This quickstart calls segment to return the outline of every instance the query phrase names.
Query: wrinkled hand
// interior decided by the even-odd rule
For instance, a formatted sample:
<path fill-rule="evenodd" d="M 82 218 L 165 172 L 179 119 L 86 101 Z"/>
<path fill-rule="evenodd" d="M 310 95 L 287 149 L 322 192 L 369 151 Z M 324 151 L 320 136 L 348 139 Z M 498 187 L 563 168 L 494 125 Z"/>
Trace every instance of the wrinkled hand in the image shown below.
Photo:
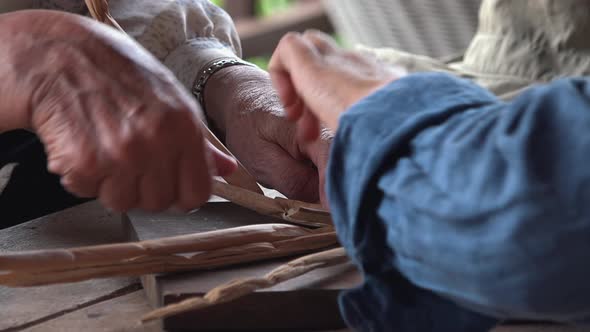
<path fill-rule="evenodd" d="M 61 13 L 35 11 L 27 12 L 29 25 L 20 27 L 21 37 L 23 29 L 29 29 L 28 40 L 20 44 L 20 53 L 15 68 L 21 71 L 14 75 L 27 84 L 16 84 L 31 91 L 28 125 L 37 133 L 46 148 L 49 171 L 60 175 L 65 188 L 78 196 L 97 197 L 105 206 L 121 211 L 137 208 L 153 211 L 174 207 L 189 210 L 207 201 L 211 191 L 211 175 L 223 175 L 236 169 L 235 162 L 205 142 L 201 133 L 200 111 L 193 99 L 183 90 L 170 72 L 137 44 L 121 34 L 87 19 Z"/>
<path fill-rule="evenodd" d="M 322 139 L 306 145 L 296 139 L 296 126 L 287 119 L 281 104 L 273 88 L 268 74 L 259 69 L 242 66 L 228 67 L 217 73 L 208 81 L 205 93 L 206 106 L 208 115 L 224 138 L 226 145 L 260 183 L 267 187 L 276 189 L 290 198 L 313 202 L 324 201 L 324 176 L 329 150 L 329 134 Z"/>
<path fill-rule="evenodd" d="M 295 33 L 288 33 L 280 42 L 271 59 L 269 70 L 274 85 L 284 105 L 289 118 L 298 123 L 299 137 L 305 141 L 315 140 L 318 136 L 321 122 L 334 132 L 337 130 L 339 116 L 355 103 L 404 74 L 403 70 L 390 67 L 379 63 L 375 58 L 339 48 L 331 38 L 323 33 L 316 31 L 309 31 L 303 34 Z"/>

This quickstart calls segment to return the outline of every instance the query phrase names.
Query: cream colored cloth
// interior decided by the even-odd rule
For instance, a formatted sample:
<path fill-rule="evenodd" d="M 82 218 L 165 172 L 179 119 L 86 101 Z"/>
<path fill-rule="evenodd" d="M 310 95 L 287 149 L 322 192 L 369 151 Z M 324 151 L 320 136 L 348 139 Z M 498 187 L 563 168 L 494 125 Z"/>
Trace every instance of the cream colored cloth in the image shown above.
<path fill-rule="evenodd" d="M 222 58 L 235 58 L 241 56 L 241 45 L 231 18 L 221 9 L 206 0 L 109 0 L 111 13 L 121 26 L 144 47 L 152 53 L 169 68 L 188 89 L 192 88 L 199 71 L 212 61 Z M 0 13 L 25 9 L 45 9 L 58 10 L 87 15 L 87 11 L 83 0 L 0 0 Z"/>
<path fill-rule="evenodd" d="M 547 82 L 561 77 L 590 75 L 590 1 L 586 0 L 484 0 L 480 9 L 478 32 L 472 40 L 462 60 L 454 63 L 446 63 L 440 60 L 406 53 L 391 49 L 370 49 L 359 46 L 360 50 L 370 53 L 389 63 L 406 67 L 411 72 L 434 71 L 448 72 L 470 79 L 505 99 L 510 99 L 532 84 Z"/>
<path fill-rule="evenodd" d="M 1 167 L 0 168 L 0 196 L 8 184 L 9 181 L 12 173 L 14 169 L 17 165 L 16 163 L 10 163 Z"/>

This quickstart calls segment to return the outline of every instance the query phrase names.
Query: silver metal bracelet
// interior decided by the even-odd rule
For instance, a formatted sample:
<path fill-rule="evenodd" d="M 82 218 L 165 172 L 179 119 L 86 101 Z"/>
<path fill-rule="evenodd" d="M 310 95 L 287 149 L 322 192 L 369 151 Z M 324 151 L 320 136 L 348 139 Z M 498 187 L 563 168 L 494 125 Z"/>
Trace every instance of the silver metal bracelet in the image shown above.
<path fill-rule="evenodd" d="M 206 84 L 210 77 L 220 70 L 229 67 L 239 65 L 243 65 L 247 66 L 254 67 L 254 65 L 239 59 L 222 59 L 220 60 L 215 60 L 209 65 L 200 73 L 193 86 L 192 92 L 197 99 L 204 111 L 205 108 L 204 97 L 204 91 Z"/>

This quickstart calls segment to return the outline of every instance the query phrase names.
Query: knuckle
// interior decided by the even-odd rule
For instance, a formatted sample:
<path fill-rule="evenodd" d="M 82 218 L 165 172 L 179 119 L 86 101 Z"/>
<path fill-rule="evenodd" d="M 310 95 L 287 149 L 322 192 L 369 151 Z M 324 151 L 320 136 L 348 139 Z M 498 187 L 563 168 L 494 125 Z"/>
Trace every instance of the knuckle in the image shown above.
<path fill-rule="evenodd" d="M 48 159 L 47 165 L 47 169 L 50 173 L 59 175 L 63 175 L 69 170 L 67 165 L 71 165 L 71 164 L 70 162 L 69 164 L 64 156 L 59 156 L 55 157 L 51 155 L 50 155 Z"/>
<path fill-rule="evenodd" d="M 303 34 L 304 37 L 312 36 L 316 34 L 316 31 L 312 29 L 306 29 Z"/>
<path fill-rule="evenodd" d="M 327 45 L 328 43 L 322 33 L 317 30 L 310 29 L 305 31 L 303 37 L 317 44 Z"/>
<path fill-rule="evenodd" d="M 288 32 L 288 33 L 284 35 L 281 39 L 280 43 L 289 44 L 291 44 L 297 42 L 301 36 L 301 34 L 297 32 Z"/>

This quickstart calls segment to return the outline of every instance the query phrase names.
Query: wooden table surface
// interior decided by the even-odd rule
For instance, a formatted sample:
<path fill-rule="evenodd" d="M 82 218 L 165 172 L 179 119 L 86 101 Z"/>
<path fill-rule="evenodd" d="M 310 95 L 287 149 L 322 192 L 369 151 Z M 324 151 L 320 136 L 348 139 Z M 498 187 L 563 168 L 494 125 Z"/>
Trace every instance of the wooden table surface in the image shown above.
<path fill-rule="evenodd" d="M 137 279 L 127 278 L 117 279 L 103 279 L 64 285 L 31 288 L 15 289 L 0 287 L 0 332 L 21 331 L 162 331 L 157 323 L 139 326 L 137 322 L 137 318 L 151 309 Z M 125 241 L 123 228 L 119 216 L 109 213 L 96 202 L 86 204 L 7 229 L 0 231 L 0 252 L 9 251 L 43 249 L 101 244 Z M 590 328 L 569 328 L 557 326 L 503 326 L 497 328 L 492 332 L 571 332 L 590 331 Z"/>

